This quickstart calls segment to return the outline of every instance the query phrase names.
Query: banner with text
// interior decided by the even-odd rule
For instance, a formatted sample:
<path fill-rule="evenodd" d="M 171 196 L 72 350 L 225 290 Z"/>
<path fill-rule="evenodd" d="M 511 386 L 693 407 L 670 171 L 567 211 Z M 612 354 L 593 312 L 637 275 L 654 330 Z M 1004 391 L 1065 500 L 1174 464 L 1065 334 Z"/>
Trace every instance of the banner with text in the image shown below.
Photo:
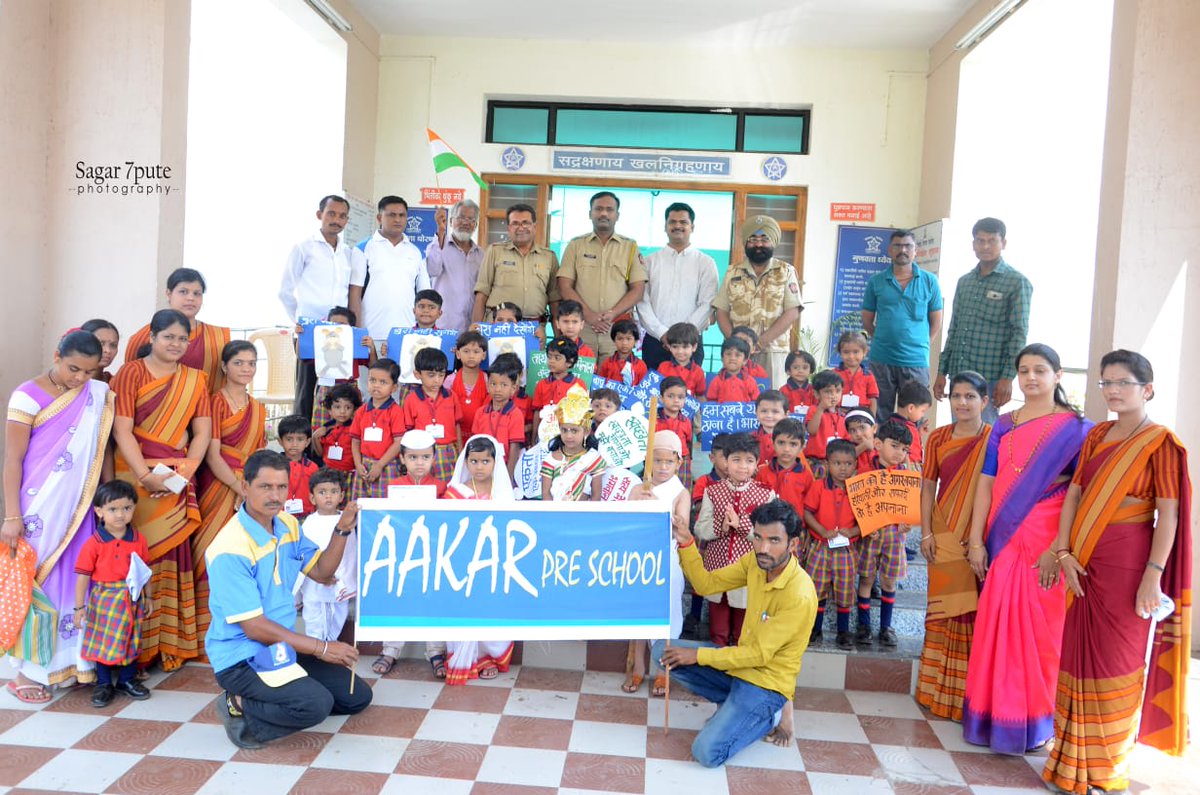
<path fill-rule="evenodd" d="M 628 386 L 622 382 L 597 376 L 593 377 L 591 386 L 592 390 L 603 388 L 613 389 L 621 398 L 621 408 L 647 415 L 650 397 L 660 395 L 660 387 L 664 377 L 656 371 L 649 371 L 638 385 Z M 691 419 L 699 409 L 699 401 L 694 397 L 687 395 L 680 413 L 686 418 Z M 659 403 L 660 407 L 662 402 L 660 397 Z"/>
<path fill-rule="evenodd" d="M 863 536 L 867 536 L 883 527 L 896 524 L 911 525 L 919 524 L 921 520 L 921 501 L 922 473 L 917 471 L 880 469 L 866 472 L 846 480 L 846 488 L 853 512 Z"/>
<path fill-rule="evenodd" d="M 867 283 L 877 273 L 891 263 L 887 252 L 891 229 L 871 227 L 840 225 L 838 229 L 838 237 L 835 261 L 835 270 L 827 360 L 830 367 L 837 366 L 841 361 L 836 349 L 836 341 L 844 331 L 862 330 L 861 311 Z"/>
<path fill-rule="evenodd" d="M 419 379 L 415 373 L 415 357 L 424 348 L 439 348 L 447 357 L 448 372 L 454 370 L 455 358 L 453 352 L 458 333 L 455 329 L 424 329 L 395 327 L 389 332 L 387 343 L 387 355 L 401 367 L 401 383 L 418 383 Z"/>
<path fill-rule="evenodd" d="M 665 505 L 652 502 L 609 503 L 601 510 L 587 503 L 405 501 L 363 498 L 359 515 L 359 590 L 356 639 L 367 641 L 657 639 L 670 636 L 670 515 Z"/>

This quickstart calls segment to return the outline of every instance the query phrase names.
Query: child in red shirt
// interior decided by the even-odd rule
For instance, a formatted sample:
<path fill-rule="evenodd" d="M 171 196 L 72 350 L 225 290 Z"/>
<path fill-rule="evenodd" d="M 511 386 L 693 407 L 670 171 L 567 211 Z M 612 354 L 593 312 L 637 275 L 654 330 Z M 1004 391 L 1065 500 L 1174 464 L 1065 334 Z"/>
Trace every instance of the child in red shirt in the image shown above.
<path fill-rule="evenodd" d="M 405 475 L 393 478 L 386 484 L 390 486 L 431 486 L 435 488 L 437 498 L 442 498 L 446 488 L 446 482 L 432 475 L 435 459 L 436 440 L 433 434 L 422 429 L 413 429 L 405 432 L 400 441 L 401 447 L 400 455 L 406 471 Z"/>
<path fill-rule="evenodd" d="M 874 444 L 875 418 L 867 411 L 863 409 L 855 409 L 846 414 L 844 422 L 849 439 L 855 446 L 857 459 L 856 472 L 860 474 L 877 468 L 875 462 L 875 448 Z"/>
<path fill-rule="evenodd" d="M 589 358 L 596 359 L 596 352 L 588 345 L 580 340 L 580 336 L 584 323 L 582 304 L 570 299 L 560 301 L 558 307 L 558 315 L 556 321 L 557 337 L 571 341 L 576 345 L 577 353 L 577 358 Z"/>
<path fill-rule="evenodd" d="M 311 427 L 310 422 L 298 415 L 281 418 L 277 430 L 280 444 L 289 462 L 289 486 L 284 511 L 301 521 L 315 510 L 310 497 L 308 481 L 311 476 L 318 468 L 316 464 L 308 459 L 307 453 L 310 443 Z"/>
<path fill-rule="evenodd" d="M 759 443 L 760 449 L 759 462 L 769 462 L 775 455 L 773 440 L 774 430 L 778 423 L 787 416 L 786 407 L 786 399 L 782 393 L 776 390 L 766 390 L 759 395 L 755 402 L 755 411 L 759 424 L 759 429 L 751 433 Z"/>
<path fill-rule="evenodd" d="M 834 438 L 847 438 L 843 417 L 838 410 L 842 394 L 842 381 L 835 371 L 826 370 L 816 374 L 813 379 L 813 386 L 818 396 L 818 404 L 809 410 L 806 422 L 809 440 L 805 448 L 804 453 L 813 469 L 815 477 L 820 478 L 825 476 L 824 463 L 827 442 Z"/>
<path fill-rule="evenodd" d="M 785 370 L 788 376 L 787 382 L 780 390 L 788 400 L 787 410 L 790 415 L 797 407 L 804 406 L 812 407 L 816 405 L 817 399 L 815 391 L 809 382 L 810 377 L 816 368 L 816 362 L 812 354 L 802 350 L 797 350 L 789 353 L 785 360 Z"/>
<path fill-rule="evenodd" d="M 868 409 L 872 414 L 878 414 L 878 403 L 879 391 L 876 379 L 862 363 L 869 349 L 866 336 L 860 331 L 845 331 L 838 339 L 837 350 L 843 362 L 835 370 L 843 382 L 842 407 L 847 410 L 860 407 Z"/>
<path fill-rule="evenodd" d="M 647 372 L 647 365 L 633 354 L 633 350 L 638 340 L 638 328 L 636 322 L 630 319 L 623 319 L 614 323 L 609 334 L 617 350 L 609 357 L 603 360 L 597 368 L 596 374 L 604 378 L 633 386 L 638 385 Z"/>
<path fill-rule="evenodd" d="M 74 626 L 84 628 L 80 657 L 96 663 L 97 680 L 92 692 L 92 706 L 101 708 L 110 704 L 117 689 L 136 700 L 148 699 L 151 692 L 135 676 L 140 644 L 141 601 L 131 600 L 126 580 L 134 553 L 146 564 L 149 558 L 147 540 L 130 525 L 138 498 L 136 489 L 127 481 L 113 480 L 99 486 L 93 499 L 96 527 L 81 547 L 75 565 L 76 576 Z"/>
<path fill-rule="evenodd" d="M 826 601 L 832 592 L 837 611 L 837 647 L 846 651 L 855 647 L 850 628 L 850 619 L 856 596 L 857 544 L 860 532 L 846 492 L 845 481 L 855 473 L 856 456 L 852 444 L 839 438 L 828 443 L 826 466 L 828 471 L 825 477 L 815 482 L 807 494 L 804 506 L 804 518 L 812 537 L 804 565 L 812 580 L 819 600 L 817 612 L 809 644 L 821 641 Z"/>
<path fill-rule="evenodd" d="M 455 399 L 444 387 L 448 362 L 446 355 L 438 348 L 423 348 L 417 352 L 414 361 L 414 372 L 420 380 L 420 387 L 410 391 L 403 403 L 403 423 L 406 431 L 417 429 L 429 432 L 435 438 L 434 457 L 432 469 L 433 477 L 444 482 L 452 476 L 460 440 L 459 430 L 462 414 L 461 407 Z"/>
<path fill-rule="evenodd" d="M 463 441 L 472 435 L 473 422 L 477 412 L 488 402 L 487 376 L 481 369 L 481 365 L 487 354 L 487 341 L 479 332 L 469 331 L 458 336 L 455 347 L 455 355 L 460 365 L 457 370 L 446 378 L 445 387 L 455 398 L 461 412 L 461 419 L 459 425 L 459 436 Z"/>
<path fill-rule="evenodd" d="M 355 413 L 350 432 L 355 471 L 351 481 L 350 500 L 366 497 L 385 497 L 387 483 L 400 475 L 401 463 L 398 458 L 401 438 L 405 432 L 402 410 L 392 398 L 400 375 L 400 368 L 396 362 L 388 358 L 378 359 L 369 369 L 367 387 L 368 399 Z"/>
<path fill-rule="evenodd" d="M 662 341 L 671 354 L 671 360 L 661 363 L 657 371 L 666 377 L 675 376 L 683 380 L 689 393 L 703 403 L 706 393 L 706 377 L 703 368 L 692 360 L 701 338 L 695 326 L 688 322 L 672 324 L 664 335 Z"/>
<path fill-rule="evenodd" d="M 758 335 L 755 331 L 746 325 L 734 327 L 731 332 L 731 336 L 740 338 L 748 343 L 751 353 L 751 357 L 754 353 L 758 342 Z M 751 358 L 746 362 L 743 372 L 752 378 L 756 379 L 766 379 L 770 376 L 763 367 Z"/>
<path fill-rule="evenodd" d="M 350 431 L 355 412 L 363 402 L 356 384 L 338 384 L 330 389 L 325 396 L 325 407 L 330 419 L 314 431 L 311 450 L 325 461 L 326 466 L 337 472 L 341 478 L 341 486 L 344 498 L 349 495 L 350 480 L 354 470 L 354 461 L 351 452 L 351 438 Z"/>
<path fill-rule="evenodd" d="M 806 495 L 813 482 L 812 474 L 802 452 L 805 436 L 803 425 L 798 419 L 788 417 L 778 422 L 773 429 L 773 451 L 771 456 L 761 462 L 754 478 L 759 483 L 773 490 L 782 499 L 792 505 L 799 515 L 803 514 Z M 801 543 L 799 560 L 803 561 L 803 551 L 805 547 Z"/>
<path fill-rule="evenodd" d="M 504 447 L 510 479 L 525 442 L 525 421 L 523 413 L 514 399 L 523 367 L 519 357 L 511 352 L 496 356 L 487 375 L 489 399 L 484 407 L 476 412 L 472 428 L 472 435 L 489 434 Z"/>
<path fill-rule="evenodd" d="M 671 431 L 677 435 L 680 440 L 682 448 L 682 459 L 677 475 L 686 489 L 692 489 L 692 443 L 694 427 L 693 420 L 683 417 L 682 412 L 687 394 L 687 388 L 681 377 L 669 376 L 660 383 L 661 402 L 656 423 L 657 430 Z"/>
<path fill-rule="evenodd" d="M 548 374 L 547 378 L 536 385 L 532 399 L 535 426 L 538 421 L 537 415 L 544 406 L 557 403 L 574 385 L 583 390 L 583 382 L 572 373 L 571 369 L 577 362 L 580 356 L 577 345 L 571 340 L 563 337 L 556 337 L 549 341 L 546 347 Z"/>
<path fill-rule="evenodd" d="M 744 367 L 750 355 L 750 348 L 746 341 L 737 337 L 729 337 L 723 343 L 721 349 L 722 371 L 714 377 L 708 387 L 707 400 L 720 403 L 743 402 L 754 402 L 759 394 L 759 385 L 753 378 L 745 374 Z"/>
<path fill-rule="evenodd" d="M 903 419 L 912 434 L 912 443 L 909 449 L 909 458 L 913 463 L 921 464 L 923 460 L 923 451 L 920 426 L 932 403 L 932 396 L 930 390 L 919 382 L 911 381 L 904 384 L 899 391 L 897 398 L 897 415 Z"/>

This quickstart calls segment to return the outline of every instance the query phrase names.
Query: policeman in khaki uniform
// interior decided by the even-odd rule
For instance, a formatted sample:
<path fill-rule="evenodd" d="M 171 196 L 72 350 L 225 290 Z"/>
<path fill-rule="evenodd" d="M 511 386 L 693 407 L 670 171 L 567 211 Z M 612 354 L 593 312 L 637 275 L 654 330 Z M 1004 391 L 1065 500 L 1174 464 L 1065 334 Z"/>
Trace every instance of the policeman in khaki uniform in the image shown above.
<path fill-rule="evenodd" d="M 643 296 L 648 275 L 636 241 L 614 233 L 619 215 L 619 199 L 610 191 L 601 191 L 590 197 L 590 214 L 594 232 L 573 238 L 565 249 L 558 275 L 558 288 L 562 298 L 579 301 L 583 307 L 585 325 L 580 338 L 598 352 L 600 358 L 611 355 L 616 349 L 610 337 L 611 324 L 624 317 L 632 317 L 631 310 Z"/>
<path fill-rule="evenodd" d="M 784 364 L 789 351 L 790 331 L 799 318 L 802 307 L 799 281 L 794 267 L 789 263 L 774 258 L 773 253 L 781 238 L 781 227 L 772 217 L 759 215 L 746 220 L 741 228 L 746 260 L 730 267 L 713 302 L 719 326 L 725 337 L 731 336 L 733 327 L 743 325 L 750 327 L 758 334 L 758 352 L 754 358 L 770 373 L 772 386 L 777 389 L 787 378 Z"/>
<path fill-rule="evenodd" d="M 514 204 L 506 210 L 509 241 L 489 245 L 474 286 L 475 298 L 471 319 L 473 324 L 492 319 L 495 307 L 504 302 L 511 302 L 521 307 L 524 320 L 543 320 L 547 319 L 547 304 L 556 305 L 559 299 L 555 277 L 559 269 L 557 257 L 552 250 L 538 246 L 534 243 L 536 215 L 534 208 L 527 204 Z"/>

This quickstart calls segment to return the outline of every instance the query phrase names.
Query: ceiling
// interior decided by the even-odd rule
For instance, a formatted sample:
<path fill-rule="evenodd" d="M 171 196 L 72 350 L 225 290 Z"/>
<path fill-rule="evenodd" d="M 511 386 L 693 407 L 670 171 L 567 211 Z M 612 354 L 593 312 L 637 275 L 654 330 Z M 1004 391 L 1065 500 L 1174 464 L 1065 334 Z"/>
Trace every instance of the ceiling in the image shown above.
<path fill-rule="evenodd" d="M 889 49 L 926 49 L 942 37 L 976 0 L 735 0 L 608 0 L 602 3 L 578 0 L 504 0 L 498 4 L 479 0 L 351 0 L 381 35 L 635 42 L 713 46 L 723 48 L 809 46 L 813 47 Z"/>

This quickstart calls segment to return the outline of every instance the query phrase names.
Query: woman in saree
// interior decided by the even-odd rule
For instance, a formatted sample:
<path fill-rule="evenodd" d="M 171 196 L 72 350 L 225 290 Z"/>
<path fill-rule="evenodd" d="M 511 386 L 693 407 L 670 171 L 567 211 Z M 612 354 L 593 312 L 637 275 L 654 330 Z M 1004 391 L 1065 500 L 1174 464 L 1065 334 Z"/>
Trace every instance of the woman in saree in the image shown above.
<path fill-rule="evenodd" d="M 100 342 L 102 351 L 99 366 L 99 371 L 92 377 L 107 384 L 111 382 L 113 375 L 107 369 L 115 359 L 119 351 L 119 332 L 116 326 L 111 322 L 101 318 L 93 318 L 82 324 L 81 330 L 92 333 Z"/>
<path fill-rule="evenodd" d="M 208 449 L 211 432 L 210 406 L 207 379 L 202 372 L 179 363 L 188 346 L 190 322 L 182 313 L 168 308 L 155 313 L 150 324 L 150 350 L 144 357 L 125 363 L 112 381 L 116 410 L 113 433 L 117 448 L 115 475 L 135 485 L 139 495 L 133 523 L 149 544 L 153 575 L 147 590 L 156 610 L 143 621 L 140 664 L 143 669 L 160 656 L 164 670 L 174 670 L 199 655 L 191 537 L 201 523 L 193 478 Z M 172 489 L 176 473 L 186 481 L 178 492 Z M 159 464 L 172 471 L 154 472 Z"/>
<path fill-rule="evenodd" d="M 211 399 L 212 419 L 212 435 L 205 458 L 206 465 L 197 473 L 197 489 L 201 524 L 191 540 L 191 551 L 195 576 L 197 628 L 201 645 L 212 616 L 208 608 L 208 585 L 204 554 L 216 535 L 234 515 L 243 499 L 242 469 L 249 455 L 265 446 L 265 407 L 249 395 L 249 386 L 255 377 L 258 355 L 253 343 L 243 340 L 226 343 L 221 354 L 222 368 L 225 384 Z"/>
<path fill-rule="evenodd" d="M 6 685 L 11 694 L 26 703 L 42 703 L 51 700 L 50 687 L 94 680 L 93 665 L 81 662 L 78 653 L 79 628 L 73 625 L 76 574 L 74 570 L 79 551 L 94 530 L 94 515 L 90 505 L 99 480 L 113 418 L 113 399 L 105 383 L 90 378 L 101 362 L 101 344 L 91 332 L 74 331 L 59 341 L 50 370 L 20 385 L 11 396 L 7 415 L 4 478 L 5 512 L 0 536 L 5 546 L 0 554 L 14 554 L 22 535 L 37 555 L 34 584 L 43 591 L 57 611 L 52 657 L 43 665 L 13 658 L 19 675 Z"/>
<path fill-rule="evenodd" d="M 1060 384 L 1061 366 L 1057 353 L 1046 345 L 1032 344 L 1023 349 L 1016 359 L 1017 379 L 1025 401 L 1021 408 L 1000 418 L 990 433 L 975 498 L 967 554 L 970 565 L 982 584 L 967 672 L 962 721 L 966 741 L 989 747 L 997 753 L 1020 754 L 1046 744 L 1053 736 L 1053 714 L 1066 598 L 1061 578 L 1049 590 L 1039 585 L 1037 561 L 1055 537 L 1069 480 L 1090 424 L 1076 413 Z"/>
<path fill-rule="evenodd" d="M 186 351 L 178 363 L 205 373 L 210 391 L 215 394 L 223 386 L 223 374 L 220 366 L 222 349 L 230 340 L 230 329 L 203 323 L 196 318 L 202 307 L 207 285 L 201 272 L 188 268 L 178 268 L 171 273 L 167 280 L 166 295 L 168 307 L 183 314 L 189 322 L 190 328 Z M 149 341 L 151 332 L 148 325 L 131 334 L 127 344 L 124 361 L 129 362 L 139 358 L 138 353 Z"/>
<path fill-rule="evenodd" d="M 928 564 L 928 601 L 925 625 L 925 637 L 918 674 L 917 701 L 937 716 L 961 722 L 968 660 L 973 636 L 979 586 L 965 554 L 976 490 L 983 466 L 990 428 L 981 417 L 989 395 L 987 381 L 978 373 L 966 371 L 952 377 L 949 401 L 956 422 L 936 429 L 926 443 L 922 497 L 922 553 Z"/>
<path fill-rule="evenodd" d="M 1190 488 L 1186 450 L 1172 432 L 1150 420 L 1145 405 L 1154 395 L 1152 365 L 1141 354 L 1119 349 L 1102 357 L 1100 389 L 1115 420 L 1097 424 L 1085 439 L 1077 470 L 1068 490 L 1056 539 L 1039 560 L 1043 584 L 1055 581 L 1060 566 L 1067 583 L 1067 608 L 1055 714 L 1055 742 L 1043 771 L 1043 779 L 1058 790 L 1082 795 L 1127 789 L 1129 782 L 1129 755 L 1136 740 L 1174 755 L 1183 754 L 1188 732 L 1185 688 L 1191 637 L 1190 594 L 1191 573 Z M 1164 593 L 1176 603 L 1174 613 L 1155 624 L 1149 620 Z M 1149 645 L 1149 674 L 1145 673 Z"/>

